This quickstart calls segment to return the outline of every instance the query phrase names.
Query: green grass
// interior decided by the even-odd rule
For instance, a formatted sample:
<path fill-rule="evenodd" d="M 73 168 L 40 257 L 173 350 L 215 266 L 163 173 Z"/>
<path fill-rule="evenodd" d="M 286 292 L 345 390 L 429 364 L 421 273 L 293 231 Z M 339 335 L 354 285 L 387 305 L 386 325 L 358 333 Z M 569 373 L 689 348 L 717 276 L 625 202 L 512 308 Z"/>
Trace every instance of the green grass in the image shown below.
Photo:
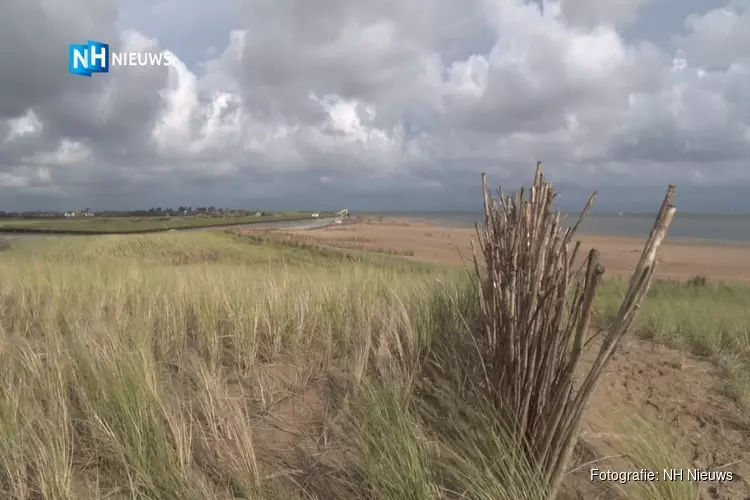
<path fill-rule="evenodd" d="M 66 219 L 42 219 L 0 220 L 0 232 L 59 232 L 99 234 L 119 234 L 160 231 L 174 229 L 184 229 L 204 227 L 215 227 L 281 221 L 305 220 L 310 219 L 310 214 L 291 213 L 268 216 L 226 217 L 143 217 L 81 217 Z"/>
<path fill-rule="evenodd" d="M 56 238 L 25 240 L 0 254 L 0 498 L 88 499 L 366 499 L 370 500 L 515 499 L 542 500 L 535 469 L 520 458 L 520 441 L 508 433 L 476 389 L 477 357 L 465 328 L 471 323 L 475 299 L 465 271 L 391 257 L 249 241 L 220 231 L 147 235 Z M 686 339 L 685 331 L 721 352 L 741 343 L 747 311 L 739 306 L 748 291 L 709 284 L 705 289 L 655 287 L 643 308 L 637 329 L 673 327 L 675 338 Z M 669 451 L 640 448 L 634 449 L 635 462 L 664 464 Z M 599 307 L 604 320 L 623 286 L 605 283 Z M 681 492 L 647 498 L 673 498 Z"/>
<path fill-rule="evenodd" d="M 684 349 L 695 355 L 707 358 L 714 362 L 724 373 L 729 393 L 746 410 L 750 410 L 750 286 L 740 284 L 714 283 L 698 277 L 685 283 L 665 281 L 656 281 L 652 286 L 636 317 L 633 327 L 634 332 L 641 337 Z M 597 299 L 597 307 L 601 319 L 605 323 L 614 316 L 626 289 L 626 283 L 619 281 L 609 281 L 604 283 Z M 750 426 L 750 418 L 746 423 Z"/>

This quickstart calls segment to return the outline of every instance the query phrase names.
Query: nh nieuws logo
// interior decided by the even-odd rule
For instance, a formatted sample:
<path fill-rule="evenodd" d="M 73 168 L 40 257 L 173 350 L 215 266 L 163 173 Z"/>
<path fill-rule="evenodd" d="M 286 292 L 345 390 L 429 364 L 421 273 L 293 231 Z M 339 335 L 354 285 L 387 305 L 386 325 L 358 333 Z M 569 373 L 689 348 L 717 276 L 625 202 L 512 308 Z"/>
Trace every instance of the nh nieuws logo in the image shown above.
<path fill-rule="evenodd" d="M 173 62 L 173 56 L 169 51 L 157 52 L 110 52 L 109 44 L 90 40 L 85 44 L 70 44 L 69 49 L 69 71 L 73 74 L 90 77 L 95 73 L 108 73 L 111 66 L 171 66 Z"/>

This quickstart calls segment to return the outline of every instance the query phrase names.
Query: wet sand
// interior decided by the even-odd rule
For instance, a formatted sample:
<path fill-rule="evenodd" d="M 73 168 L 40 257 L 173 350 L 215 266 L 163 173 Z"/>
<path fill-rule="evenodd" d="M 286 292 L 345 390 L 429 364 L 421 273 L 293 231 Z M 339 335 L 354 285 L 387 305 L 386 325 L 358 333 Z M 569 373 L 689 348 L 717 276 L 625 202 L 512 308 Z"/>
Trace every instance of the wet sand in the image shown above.
<path fill-rule="evenodd" d="M 416 219 L 374 217 L 351 219 L 346 224 L 299 232 L 305 235 L 342 242 L 354 242 L 364 250 L 371 249 L 389 250 L 402 255 L 410 255 L 415 259 L 457 264 L 470 263 L 472 259 L 471 241 L 477 237 L 473 228 L 453 227 Z M 750 244 L 729 243 L 725 244 L 702 241 L 668 239 L 661 248 L 657 277 L 669 279 L 687 279 L 699 275 L 718 280 L 750 282 Z M 642 238 L 617 236 L 580 235 L 584 252 L 593 247 L 601 250 L 601 258 L 609 276 L 629 277 L 638 259 L 647 235 Z"/>

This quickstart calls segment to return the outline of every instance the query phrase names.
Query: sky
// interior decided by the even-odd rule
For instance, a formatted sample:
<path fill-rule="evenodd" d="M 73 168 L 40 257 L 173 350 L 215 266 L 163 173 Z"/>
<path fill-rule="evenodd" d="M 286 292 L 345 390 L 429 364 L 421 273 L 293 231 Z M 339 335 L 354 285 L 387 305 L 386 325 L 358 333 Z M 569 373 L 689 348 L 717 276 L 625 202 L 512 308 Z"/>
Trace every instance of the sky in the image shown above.
<path fill-rule="evenodd" d="M 581 205 L 590 191 L 599 190 L 599 209 L 642 212 L 659 206 L 668 183 L 677 184 L 677 208 L 693 212 L 750 212 L 750 0 L 211 0 L 2 0 L 0 8 L 0 210 L 126 209 L 159 206 L 218 206 L 254 209 L 471 210 L 481 205 L 480 172 L 487 171 L 490 184 L 508 191 L 530 182 L 538 159 L 558 188 L 563 208 Z M 68 45 L 91 39 L 109 43 L 113 50 L 158 52 L 166 49 L 175 56 L 173 66 L 112 68 L 110 73 L 85 78 L 68 72 Z"/>

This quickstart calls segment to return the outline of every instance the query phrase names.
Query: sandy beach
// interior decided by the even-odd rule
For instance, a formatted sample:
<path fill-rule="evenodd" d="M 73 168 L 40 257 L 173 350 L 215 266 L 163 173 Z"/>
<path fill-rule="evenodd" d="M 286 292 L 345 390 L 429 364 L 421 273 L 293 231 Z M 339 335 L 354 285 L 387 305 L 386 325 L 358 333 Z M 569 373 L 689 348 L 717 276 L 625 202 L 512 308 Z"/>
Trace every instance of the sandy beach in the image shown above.
<path fill-rule="evenodd" d="M 402 218 L 370 217 L 350 219 L 346 224 L 305 231 L 298 234 L 322 240 L 329 240 L 334 244 L 345 244 L 365 250 L 376 250 L 408 256 L 415 259 L 451 263 L 459 265 L 470 262 L 472 258 L 471 241 L 476 238 L 475 229 L 440 225 L 430 221 Z M 662 247 L 657 276 L 666 279 L 687 279 L 698 275 L 717 280 L 750 282 L 750 244 L 721 244 L 687 240 L 668 239 Z M 602 261 L 606 268 L 608 276 L 629 276 L 638 259 L 646 237 L 640 238 L 616 236 L 590 236 L 580 235 L 584 251 L 594 247 L 600 250 Z"/>

